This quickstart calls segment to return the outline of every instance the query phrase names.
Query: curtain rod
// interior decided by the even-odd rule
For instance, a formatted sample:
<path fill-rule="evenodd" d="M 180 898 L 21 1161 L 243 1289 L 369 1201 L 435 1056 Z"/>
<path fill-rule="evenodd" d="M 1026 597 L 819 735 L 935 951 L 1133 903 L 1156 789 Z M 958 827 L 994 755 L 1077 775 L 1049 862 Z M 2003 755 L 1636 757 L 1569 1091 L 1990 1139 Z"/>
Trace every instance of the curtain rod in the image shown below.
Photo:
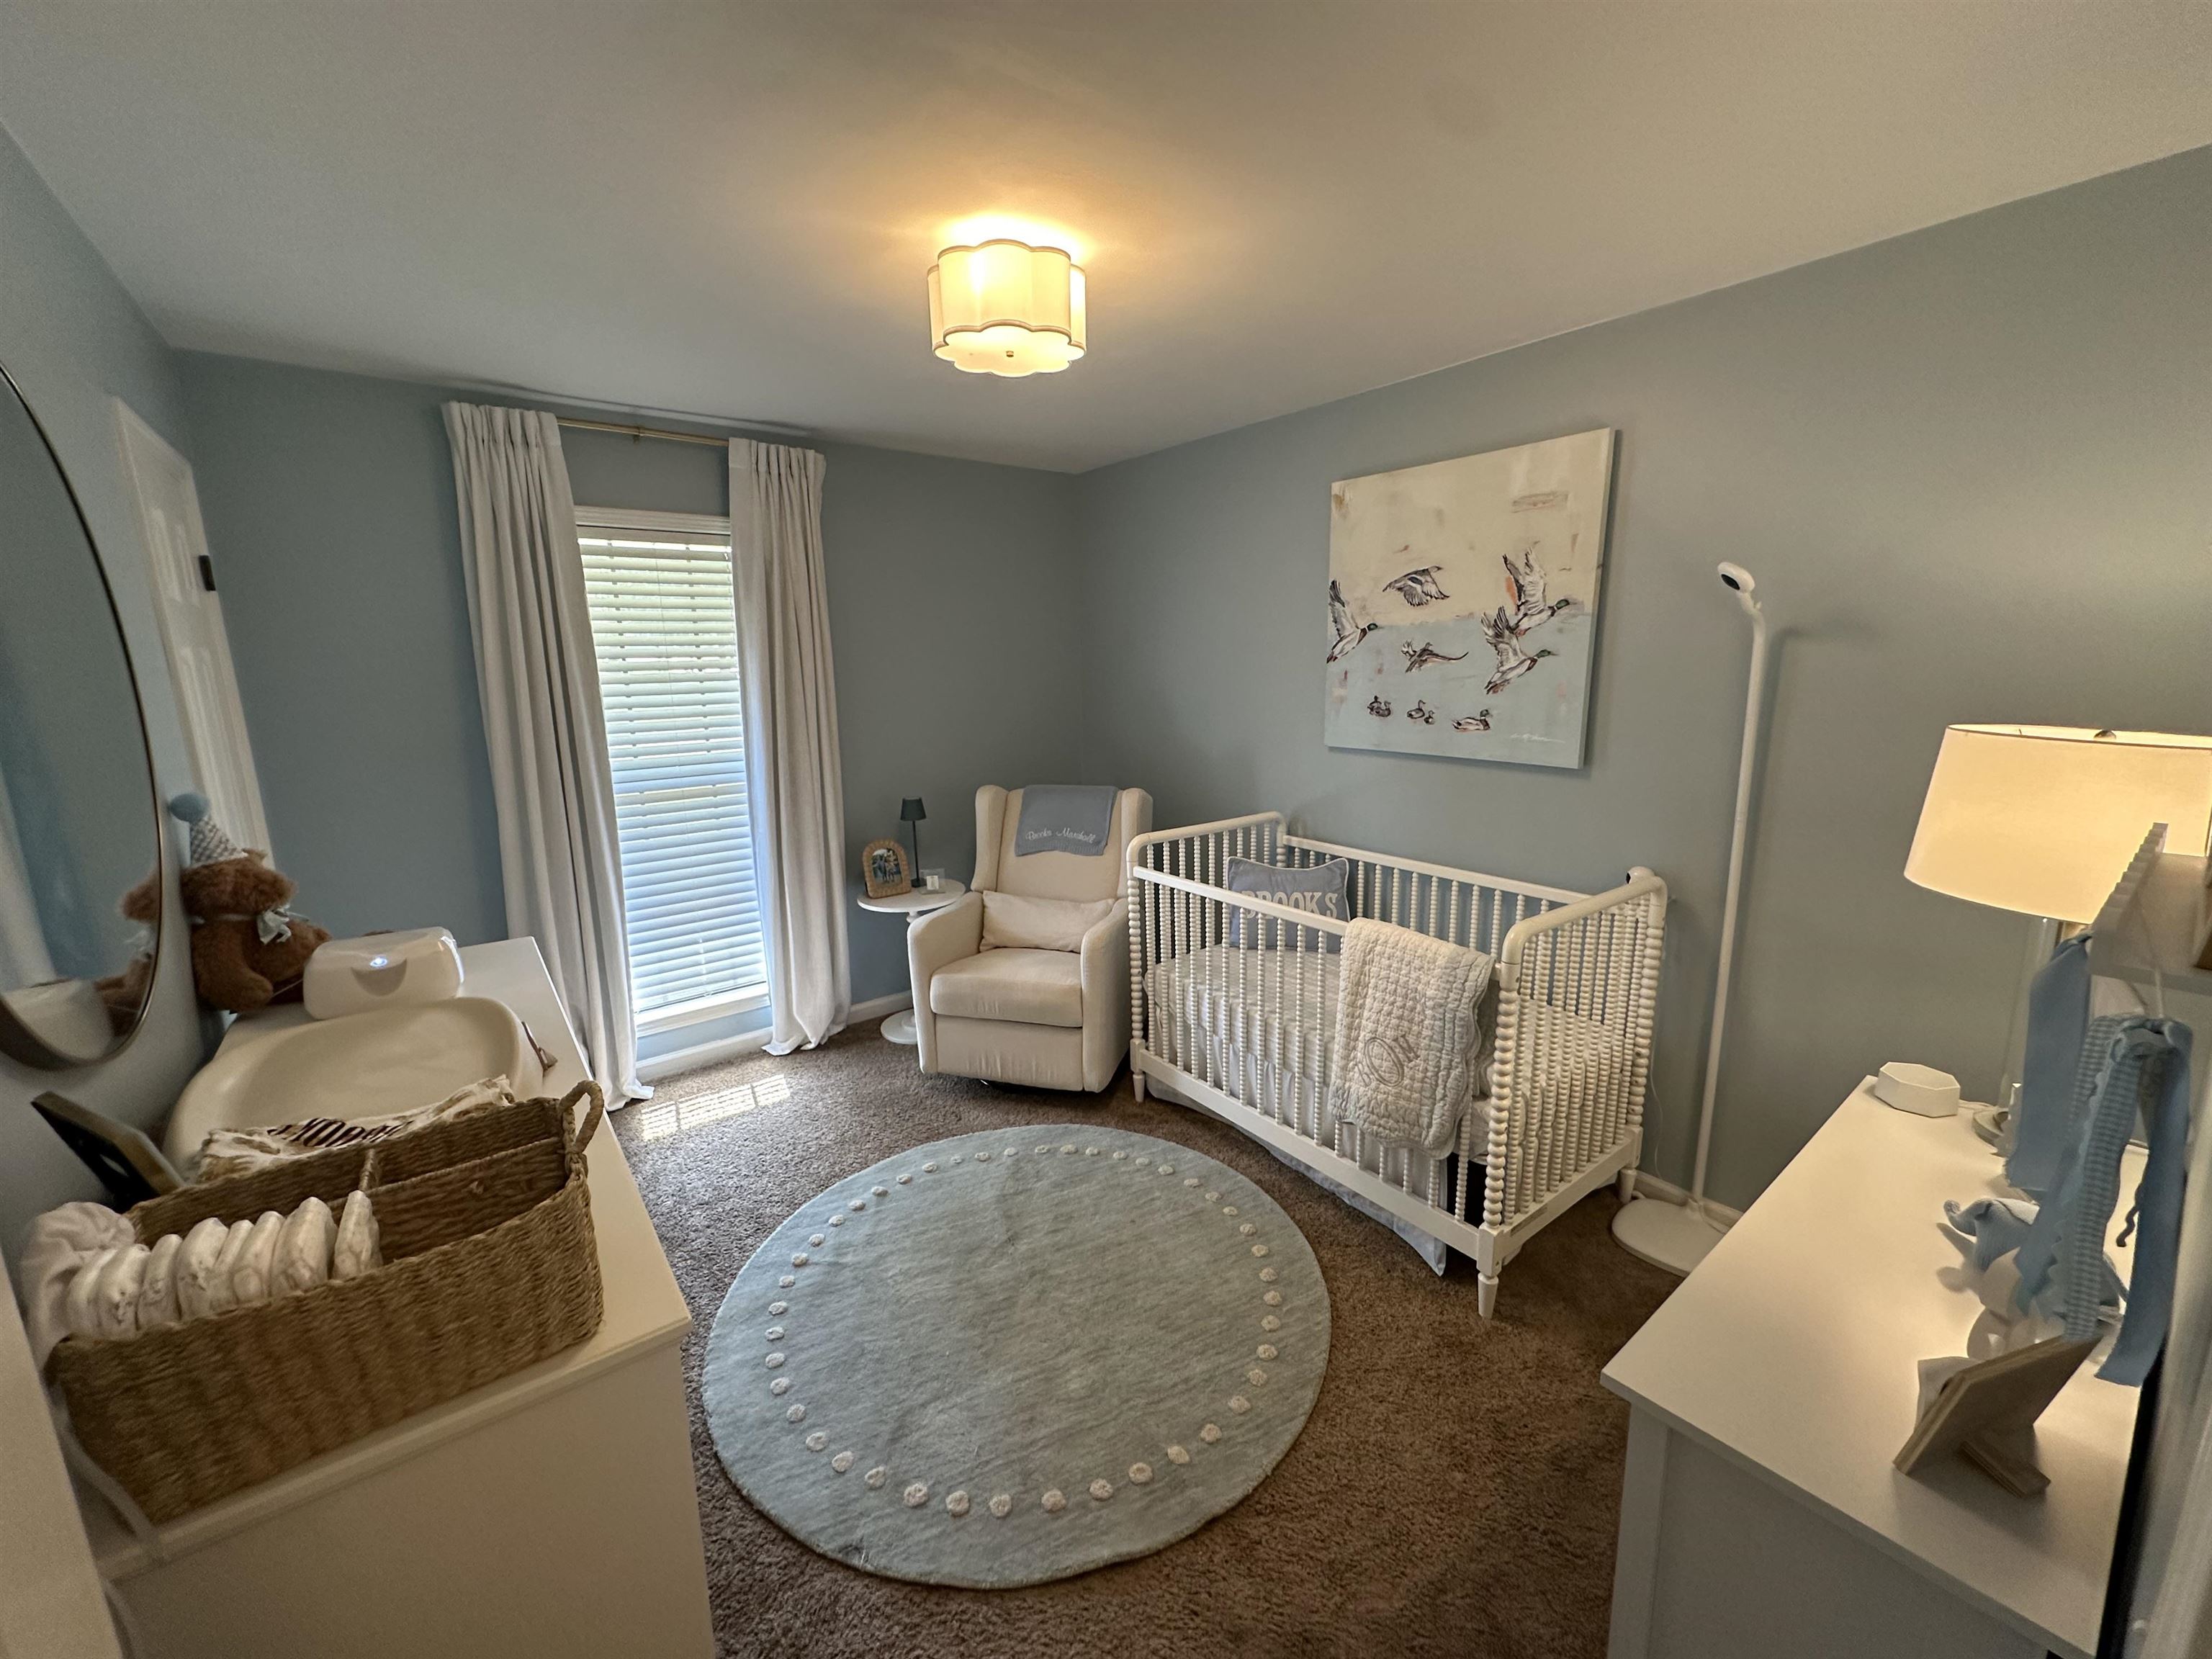
<path fill-rule="evenodd" d="M 643 426 L 619 424 L 572 417 L 556 417 L 557 425 L 563 428 L 604 432 L 630 436 L 634 440 L 652 439 L 726 447 L 728 441 L 725 438 Z"/>

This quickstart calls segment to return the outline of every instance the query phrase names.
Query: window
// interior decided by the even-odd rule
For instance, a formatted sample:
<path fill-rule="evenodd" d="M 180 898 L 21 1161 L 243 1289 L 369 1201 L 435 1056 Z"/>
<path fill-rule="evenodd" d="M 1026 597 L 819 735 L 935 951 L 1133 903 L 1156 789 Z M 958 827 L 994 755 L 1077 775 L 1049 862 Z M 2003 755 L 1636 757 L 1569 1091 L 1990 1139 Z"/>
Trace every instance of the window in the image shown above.
<path fill-rule="evenodd" d="M 727 520 L 692 516 L 580 507 L 580 538 L 611 757 L 623 873 L 634 1004 L 641 1033 L 671 1030 L 765 1002 L 765 958 L 748 802 L 743 711 Z"/>

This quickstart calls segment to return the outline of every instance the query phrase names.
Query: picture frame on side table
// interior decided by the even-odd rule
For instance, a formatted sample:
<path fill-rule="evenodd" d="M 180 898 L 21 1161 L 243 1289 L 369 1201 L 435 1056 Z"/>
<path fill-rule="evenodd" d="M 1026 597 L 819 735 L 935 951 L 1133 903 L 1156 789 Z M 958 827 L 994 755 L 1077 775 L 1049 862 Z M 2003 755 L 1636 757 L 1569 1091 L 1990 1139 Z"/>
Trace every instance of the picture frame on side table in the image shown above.
<path fill-rule="evenodd" d="M 866 895 L 871 898 L 884 898 L 912 890 L 912 875 L 905 849 L 896 840 L 880 839 L 869 842 L 863 850 L 862 872 Z"/>

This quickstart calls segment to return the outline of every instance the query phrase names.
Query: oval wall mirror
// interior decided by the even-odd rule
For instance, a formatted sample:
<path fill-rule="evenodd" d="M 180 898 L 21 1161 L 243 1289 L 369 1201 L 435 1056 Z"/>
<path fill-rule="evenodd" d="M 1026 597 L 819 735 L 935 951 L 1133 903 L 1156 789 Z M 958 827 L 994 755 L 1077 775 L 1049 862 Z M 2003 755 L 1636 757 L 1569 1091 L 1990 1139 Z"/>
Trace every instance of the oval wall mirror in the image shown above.
<path fill-rule="evenodd" d="M 161 820 L 133 670 L 107 582 L 76 498 L 46 437 L 10 375 L 0 370 L 0 1051 L 29 1065 L 54 1069 L 86 1065 L 115 1054 L 139 1027 L 148 1005 L 161 923 Z"/>

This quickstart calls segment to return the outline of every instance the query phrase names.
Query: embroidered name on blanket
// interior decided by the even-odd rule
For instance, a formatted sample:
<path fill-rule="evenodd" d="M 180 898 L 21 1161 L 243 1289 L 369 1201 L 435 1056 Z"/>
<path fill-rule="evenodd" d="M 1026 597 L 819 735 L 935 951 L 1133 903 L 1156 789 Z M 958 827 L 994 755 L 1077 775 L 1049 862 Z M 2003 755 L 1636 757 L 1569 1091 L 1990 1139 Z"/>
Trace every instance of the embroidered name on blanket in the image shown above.
<path fill-rule="evenodd" d="M 1471 1091 L 1473 1067 L 1480 1043 L 1479 1012 L 1493 967 L 1489 955 L 1385 923 L 1363 919 L 1351 921 L 1345 934 L 1341 983 L 1333 1041 L 1332 1108 L 1340 1117 L 1366 1132 L 1440 1156 L 1452 1150 Z"/>
<path fill-rule="evenodd" d="M 1111 838 L 1113 812 L 1118 792 L 1112 787 L 1073 786 L 1030 786 L 1022 792 L 1022 803 L 1017 823 L 1014 851 L 1017 857 L 1049 851 L 1061 851 L 1088 857 L 1102 856 Z"/>

